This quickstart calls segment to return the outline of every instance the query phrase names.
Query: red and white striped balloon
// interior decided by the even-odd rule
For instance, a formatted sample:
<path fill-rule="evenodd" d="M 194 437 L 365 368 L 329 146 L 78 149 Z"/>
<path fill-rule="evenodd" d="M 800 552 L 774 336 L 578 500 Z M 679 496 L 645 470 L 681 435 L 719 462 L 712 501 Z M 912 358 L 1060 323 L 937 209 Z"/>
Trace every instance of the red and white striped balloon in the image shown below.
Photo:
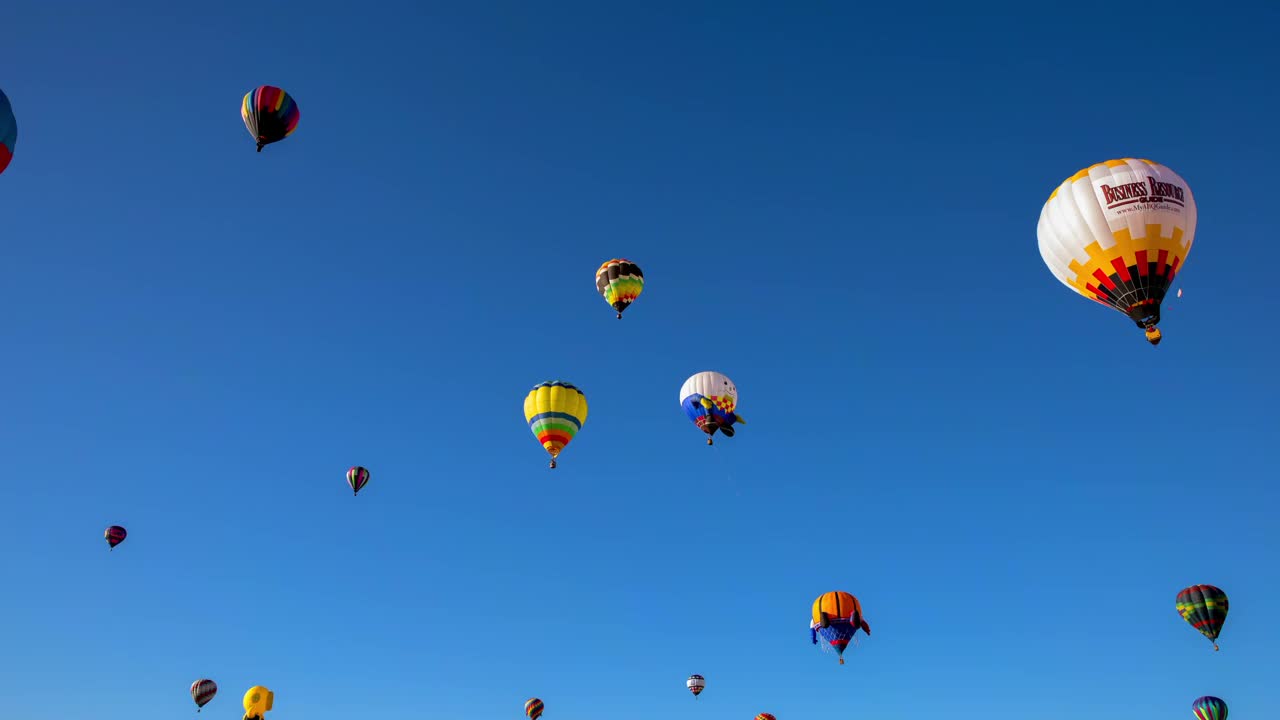
<path fill-rule="evenodd" d="M 212 679 L 200 679 L 191 684 L 190 693 L 199 710 L 201 708 L 213 699 L 217 691 L 217 685 Z"/>

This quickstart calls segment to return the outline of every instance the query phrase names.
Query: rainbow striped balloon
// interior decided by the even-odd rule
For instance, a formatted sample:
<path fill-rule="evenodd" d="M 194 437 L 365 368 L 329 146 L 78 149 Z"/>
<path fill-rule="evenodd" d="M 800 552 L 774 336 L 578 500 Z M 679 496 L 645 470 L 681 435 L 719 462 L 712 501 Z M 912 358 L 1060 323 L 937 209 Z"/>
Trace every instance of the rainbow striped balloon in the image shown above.
<path fill-rule="evenodd" d="M 525 398 L 524 405 L 525 418 L 531 430 L 552 458 L 549 467 L 556 468 L 556 458 L 581 428 L 587 418 L 588 408 L 584 393 L 573 385 L 557 380 L 542 383 L 534 387 Z"/>
<path fill-rule="evenodd" d="M 1214 586 L 1201 584 L 1188 587 L 1179 592 L 1175 601 L 1177 611 L 1186 621 L 1213 643 L 1215 650 L 1219 649 L 1217 642 L 1229 610 L 1229 601 L 1227 595 L 1220 589 Z"/>
<path fill-rule="evenodd" d="M 1192 706 L 1194 715 L 1197 720 L 1226 720 L 1228 713 L 1226 702 L 1219 698 L 1210 696 L 1203 696 L 1194 701 Z"/>
<path fill-rule="evenodd" d="M 257 151 L 260 152 L 265 145 L 279 141 L 289 136 L 296 130 L 300 117 L 300 112 L 296 103 L 288 93 L 277 87 L 263 85 L 245 94 L 242 104 L 242 118 L 247 129 L 257 142 Z"/>
<path fill-rule="evenodd" d="M 543 702 L 537 698 L 532 698 L 526 702 L 525 708 L 525 712 L 530 720 L 536 720 L 543 714 L 544 708 Z"/>

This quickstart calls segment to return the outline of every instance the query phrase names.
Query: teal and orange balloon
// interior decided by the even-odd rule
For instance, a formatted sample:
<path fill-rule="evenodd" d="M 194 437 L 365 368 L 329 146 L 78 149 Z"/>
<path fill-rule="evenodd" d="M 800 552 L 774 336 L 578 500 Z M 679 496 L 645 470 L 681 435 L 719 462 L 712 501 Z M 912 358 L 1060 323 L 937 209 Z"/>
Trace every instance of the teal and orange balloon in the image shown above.
<path fill-rule="evenodd" d="M 1201 584 L 1188 587 L 1179 592 L 1176 598 L 1176 609 L 1186 621 L 1213 643 L 1215 651 L 1219 649 L 1217 641 L 1228 613 L 1229 603 L 1226 593 L 1214 586 Z"/>
<path fill-rule="evenodd" d="M 17 135 L 17 125 L 10 101 L 2 90 L 0 90 L 0 173 L 4 172 L 12 159 L 16 145 Z"/>
<path fill-rule="evenodd" d="M 242 118 L 247 129 L 257 142 L 257 151 L 261 152 L 264 146 L 284 139 L 292 134 L 297 128 L 300 117 L 299 108 L 291 96 L 281 88 L 265 85 L 252 90 L 244 96 L 242 103 Z"/>
<path fill-rule="evenodd" d="M 1211 696 L 1203 696 L 1194 701 L 1192 706 L 1195 720 L 1227 720 L 1228 712 L 1227 705 L 1222 699 Z"/>
<path fill-rule="evenodd" d="M 525 707 L 526 716 L 531 720 L 538 720 L 542 715 L 544 711 L 544 702 L 537 698 L 532 698 L 526 702 Z"/>

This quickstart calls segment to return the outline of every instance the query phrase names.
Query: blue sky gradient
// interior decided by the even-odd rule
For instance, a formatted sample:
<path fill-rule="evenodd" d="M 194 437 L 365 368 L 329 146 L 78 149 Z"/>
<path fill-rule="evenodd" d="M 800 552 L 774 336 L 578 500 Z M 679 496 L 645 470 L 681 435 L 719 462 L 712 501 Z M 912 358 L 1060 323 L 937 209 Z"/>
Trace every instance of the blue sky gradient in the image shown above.
<path fill-rule="evenodd" d="M 272 720 L 443 717 L 519 720 L 527 697 L 546 701 L 546 720 L 872 717 L 884 720 L 1188 719 L 1194 697 L 1220 695 L 1238 719 L 1276 717 L 1274 596 L 1280 591 L 1274 455 L 1278 446 L 1273 212 L 1277 5 L 1157 7 L 1135 3 L 955 7 L 741 2 L 209 3 L 17 1 L 6 6 L 0 81 L 19 118 L 18 150 L 0 181 L 5 412 L 0 442 L 11 482 L 1 507 L 0 715 L 28 720 L 168 720 L 194 712 L 186 687 L 210 676 L 222 689 L 201 717 L 237 719 L 244 689 L 262 683 L 277 692 Z M 1164 312 L 1165 343 L 1153 350 L 1129 320 L 1069 292 L 1041 263 L 1035 225 L 1049 191 L 1082 166 L 1124 155 L 1157 159 L 1186 178 L 1200 207 L 1196 243 Z M 521 400 L 535 383 L 560 378 L 585 389 L 591 416 L 554 471 L 522 419 Z M 709 449 L 677 405 L 682 380 L 710 368 L 734 378 L 746 427 Z M 840 665 L 808 643 L 811 600 L 834 588 L 858 594 L 873 631 Z M 242 95 L 260 83 L 286 87 L 302 110 L 296 135 L 257 154 L 237 114 Z M 1199 582 L 1219 584 L 1233 600 L 1219 653 L 1176 616 L 1175 592 Z M 619 323 L 592 286 L 599 263 L 622 255 L 645 269 L 646 292 Z M 372 482 L 354 499 L 342 477 L 352 463 L 370 467 Z M 109 554 L 101 531 L 118 522 L 131 536 Z M 709 685 L 696 702 L 683 684 L 696 671 Z"/>

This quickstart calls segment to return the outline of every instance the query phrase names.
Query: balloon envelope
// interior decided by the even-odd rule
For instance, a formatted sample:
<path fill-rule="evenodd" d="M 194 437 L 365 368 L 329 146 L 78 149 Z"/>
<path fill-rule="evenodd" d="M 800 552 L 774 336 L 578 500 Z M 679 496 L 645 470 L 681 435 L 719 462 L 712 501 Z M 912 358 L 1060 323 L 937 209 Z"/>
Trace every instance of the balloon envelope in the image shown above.
<path fill-rule="evenodd" d="M 687 687 L 692 693 L 696 697 L 704 690 L 706 685 L 704 676 L 695 674 L 690 676 L 686 683 Z"/>
<path fill-rule="evenodd" d="M 300 112 L 296 103 L 288 93 L 277 87 L 265 85 L 252 90 L 244 96 L 242 103 L 242 118 L 249 133 L 256 139 L 259 153 L 265 145 L 283 140 L 296 130 L 300 117 Z"/>
<path fill-rule="evenodd" d="M 113 525 L 105 529 L 104 536 L 111 549 L 122 543 L 127 538 L 127 531 L 123 526 Z"/>
<path fill-rule="evenodd" d="M 738 400 L 738 392 L 733 381 L 723 374 L 712 371 L 705 371 L 694 374 L 685 381 L 680 390 L 680 404 L 689 419 L 708 436 L 708 442 L 717 430 L 728 436 L 732 436 L 735 432 L 733 428 L 735 424 L 745 422 L 735 413 Z"/>
<path fill-rule="evenodd" d="M 621 319 L 623 311 L 641 294 L 644 283 L 643 273 L 637 265 L 626 259 L 611 259 L 602 264 L 596 274 L 596 286 L 598 291 L 606 301 L 616 310 L 618 318 Z"/>
<path fill-rule="evenodd" d="M 532 698 L 526 702 L 525 709 L 525 713 L 530 720 L 536 720 L 543 714 L 544 708 L 543 702 L 537 698 Z"/>
<path fill-rule="evenodd" d="M 4 172 L 11 160 L 16 147 L 17 133 L 17 125 L 10 101 L 1 89 L 0 92 L 0 173 Z"/>
<path fill-rule="evenodd" d="M 552 458 L 550 466 L 556 468 L 556 458 L 584 425 L 588 412 L 588 408 L 584 393 L 571 384 L 557 380 L 539 384 L 530 391 L 524 401 L 524 414 L 530 429 Z"/>
<path fill-rule="evenodd" d="M 270 690 L 262 686 L 253 686 L 245 694 L 243 700 L 246 720 L 255 719 L 261 720 L 264 714 L 272 709 L 274 696 Z"/>
<path fill-rule="evenodd" d="M 361 466 L 354 466 L 347 471 L 347 481 L 354 494 L 356 494 L 368 483 L 370 476 L 369 470 Z"/>
<path fill-rule="evenodd" d="M 1194 701 L 1192 706 L 1194 715 L 1197 720 L 1226 720 L 1228 711 L 1226 703 L 1222 699 L 1211 696 L 1203 696 Z"/>
<path fill-rule="evenodd" d="M 217 689 L 217 685 L 213 680 L 207 679 L 199 679 L 192 684 L 190 690 L 191 697 L 199 709 L 206 705 L 216 695 Z"/>
<path fill-rule="evenodd" d="M 1215 648 L 1229 609 L 1229 601 L 1225 592 L 1215 586 L 1202 584 L 1188 587 L 1179 592 L 1176 598 L 1176 608 L 1185 621 L 1200 632 L 1213 643 Z"/>
<path fill-rule="evenodd" d="M 1042 209 L 1037 229 L 1040 254 L 1055 278 L 1077 293 L 1129 316 L 1140 327 L 1145 329 L 1152 344 L 1159 342 L 1160 305 L 1191 249 L 1197 224 L 1197 208 L 1188 184 L 1172 170 L 1153 161 L 1125 158 L 1092 165 L 1067 179 L 1054 191 Z"/>
<path fill-rule="evenodd" d="M 811 611 L 811 641 L 817 645 L 820 637 L 825 643 L 824 649 L 832 649 L 836 651 L 842 665 L 844 663 L 842 655 L 858 630 L 862 630 L 866 634 L 870 634 L 869 625 L 863 617 L 860 603 L 856 597 L 844 591 L 831 591 L 820 596 L 814 601 Z"/>

